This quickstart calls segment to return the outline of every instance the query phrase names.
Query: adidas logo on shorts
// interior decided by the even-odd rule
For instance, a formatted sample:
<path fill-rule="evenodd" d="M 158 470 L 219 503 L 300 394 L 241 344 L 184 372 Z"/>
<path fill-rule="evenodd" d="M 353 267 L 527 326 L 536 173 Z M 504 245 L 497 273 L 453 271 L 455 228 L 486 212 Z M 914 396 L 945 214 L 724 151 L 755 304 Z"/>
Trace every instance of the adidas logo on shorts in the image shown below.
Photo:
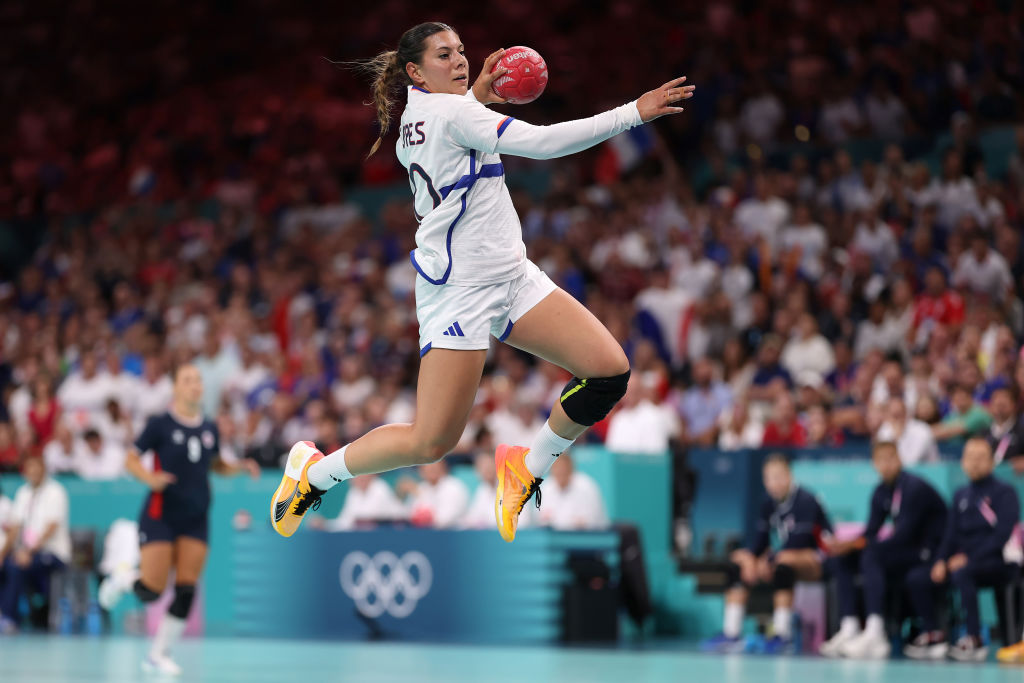
<path fill-rule="evenodd" d="M 454 336 L 463 337 L 465 336 L 462 330 L 457 321 L 456 320 L 443 334 L 443 336 Z"/>

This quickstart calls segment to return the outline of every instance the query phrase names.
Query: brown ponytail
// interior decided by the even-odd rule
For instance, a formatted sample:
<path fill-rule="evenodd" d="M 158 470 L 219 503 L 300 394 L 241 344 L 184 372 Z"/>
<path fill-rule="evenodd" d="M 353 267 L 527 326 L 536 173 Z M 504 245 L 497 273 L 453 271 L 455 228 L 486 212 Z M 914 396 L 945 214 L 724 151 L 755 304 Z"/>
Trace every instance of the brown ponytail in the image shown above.
<path fill-rule="evenodd" d="M 417 25 L 403 34 L 396 50 L 382 52 L 370 60 L 354 63 L 357 68 L 372 77 L 373 105 L 376 109 L 379 136 L 368 153 L 367 158 L 373 155 L 379 148 L 390 127 L 391 111 L 394 103 L 392 96 L 399 87 L 413 84 L 405 69 L 407 63 L 420 64 L 424 50 L 424 41 L 431 35 L 444 31 L 455 31 L 449 25 L 439 22 L 429 22 Z"/>
<path fill-rule="evenodd" d="M 379 129 L 379 136 L 368 153 L 367 158 L 373 155 L 379 148 L 390 126 L 391 111 L 393 104 L 391 93 L 406 74 L 404 69 L 398 58 L 398 51 L 387 51 L 379 54 L 365 64 L 365 69 L 373 75 L 372 93 Z"/>

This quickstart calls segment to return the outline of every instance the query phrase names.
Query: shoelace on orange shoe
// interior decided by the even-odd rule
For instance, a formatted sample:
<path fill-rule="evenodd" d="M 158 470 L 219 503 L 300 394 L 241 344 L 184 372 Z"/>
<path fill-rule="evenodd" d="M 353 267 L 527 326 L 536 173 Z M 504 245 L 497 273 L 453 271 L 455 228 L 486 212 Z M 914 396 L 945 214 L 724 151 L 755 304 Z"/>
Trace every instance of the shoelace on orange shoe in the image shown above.
<path fill-rule="evenodd" d="M 518 513 L 522 511 L 526 504 L 533 495 L 536 494 L 536 508 L 540 510 L 541 502 L 541 494 L 540 485 L 544 479 L 539 478 L 535 478 L 531 483 L 527 489 L 525 495 L 522 496 L 518 504 L 516 512 Z"/>
<path fill-rule="evenodd" d="M 295 504 L 294 514 L 298 515 L 302 515 L 309 509 L 316 512 L 320 507 L 324 491 L 320 491 L 314 487 L 311 487 L 310 492 L 303 494 L 300 492 Z"/>

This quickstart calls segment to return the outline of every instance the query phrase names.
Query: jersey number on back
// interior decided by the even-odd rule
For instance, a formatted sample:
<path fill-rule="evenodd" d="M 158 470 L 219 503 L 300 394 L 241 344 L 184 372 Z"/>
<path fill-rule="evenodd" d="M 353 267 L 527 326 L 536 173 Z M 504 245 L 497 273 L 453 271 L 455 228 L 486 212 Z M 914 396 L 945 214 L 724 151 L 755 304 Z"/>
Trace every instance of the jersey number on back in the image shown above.
<path fill-rule="evenodd" d="M 420 184 L 424 186 L 432 201 L 432 209 L 437 207 L 441 203 L 441 199 L 434 187 L 431 179 L 424 169 L 418 164 L 414 163 L 409 165 L 409 179 L 411 188 L 414 195 L 414 204 L 418 191 L 417 176 L 421 180 Z M 424 218 L 414 210 L 418 222 Z"/>
<path fill-rule="evenodd" d="M 198 463 L 201 458 L 201 446 L 200 439 L 195 436 L 190 436 L 187 442 L 188 457 L 191 463 Z"/>

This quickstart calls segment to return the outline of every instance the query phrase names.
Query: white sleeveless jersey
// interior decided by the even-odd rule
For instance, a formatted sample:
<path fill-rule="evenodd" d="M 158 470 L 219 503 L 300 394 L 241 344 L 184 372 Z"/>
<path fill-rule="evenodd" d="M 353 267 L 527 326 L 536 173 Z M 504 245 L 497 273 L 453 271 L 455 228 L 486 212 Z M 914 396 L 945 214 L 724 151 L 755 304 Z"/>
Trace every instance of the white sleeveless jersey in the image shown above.
<path fill-rule="evenodd" d="M 591 118 L 540 127 L 488 110 L 469 93 L 465 96 L 434 93 L 409 85 L 407 105 L 403 113 L 396 148 L 398 159 L 406 169 L 414 198 L 414 208 L 419 225 L 411 258 L 418 273 L 430 284 L 482 285 L 510 281 L 523 271 L 526 255 L 520 222 L 506 186 L 499 151 L 534 158 L 549 158 L 582 150 L 642 122 L 634 102 Z"/>

